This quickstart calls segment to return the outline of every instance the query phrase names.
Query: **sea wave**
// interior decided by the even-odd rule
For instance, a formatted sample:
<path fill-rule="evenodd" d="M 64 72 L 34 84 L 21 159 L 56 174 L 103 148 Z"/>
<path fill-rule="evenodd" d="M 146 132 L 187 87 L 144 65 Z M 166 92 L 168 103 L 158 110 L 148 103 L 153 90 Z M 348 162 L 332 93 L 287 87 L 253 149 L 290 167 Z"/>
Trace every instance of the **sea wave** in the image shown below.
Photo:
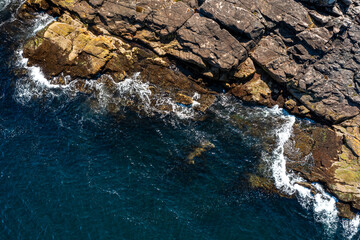
<path fill-rule="evenodd" d="M 197 112 L 193 109 L 200 104 L 195 100 L 200 98 L 200 93 L 195 93 L 193 97 L 194 100 L 192 106 L 184 106 L 179 104 L 171 97 L 159 94 L 155 95 L 150 89 L 157 86 L 150 86 L 150 84 L 142 79 L 140 73 L 136 73 L 132 76 L 125 79 L 117 83 L 110 75 L 105 74 L 96 79 L 73 79 L 69 76 L 62 76 L 65 82 L 61 84 L 58 83 L 58 77 L 51 79 L 46 78 L 40 67 L 36 66 L 28 66 L 28 59 L 23 57 L 23 51 L 20 50 L 16 53 L 18 61 L 18 67 L 26 69 L 28 73 L 26 77 L 19 79 L 16 83 L 15 99 L 20 103 L 26 104 L 33 99 L 44 97 L 55 98 L 53 97 L 66 96 L 70 99 L 78 93 L 82 91 L 90 94 L 90 98 L 95 104 L 91 104 L 98 113 L 107 110 L 111 107 L 120 111 L 122 107 L 135 106 L 140 110 L 144 112 L 148 115 L 159 114 L 162 116 L 174 115 L 181 119 L 193 119 Z M 79 89 L 79 84 L 84 86 Z"/>
<path fill-rule="evenodd" d="M 0 11 L 4 10 L 11 2 L 11 0 L 4 0 L 0 1 Z"/>
<path fill-rule="evenodd" d="M 295 117 L 290 115 L 284 115 L 282 110 L 276 106 L 273 108 L 268 110 L 272 115 L 282 119 L 285 123 L 279 126 L 274 132 L 277 137 L 277 146 L 269 157 L 269 154 L 264 154 L 264 159 L 271 165 L 272 175 L 274 179 L 276 187 L 283 192 L 289 195 L 295 194 L 301 206 L 308 210 L 313 212 L 315 221 L 323 224 L 328 235 L 332 235 L 336 233 L 340 220 L 338 216 L 338 211 L 336 205 L 337 199 L 325 191 L 323 186 L 318 183 L 311 183 L 316 190 L 314 195 L 311 190 L 298 184 L 308 182 L 296 174 L 287 170 L 286 165 L 287 159 L 284 153 L 284 149 L 291 137 L 293 126 L 296 121 Z M 343 228 L 343 235 L 350 239 L 357 233 L 359 224 L 359 216 L 358 214 L 354 220 L 341 220 Z"/>

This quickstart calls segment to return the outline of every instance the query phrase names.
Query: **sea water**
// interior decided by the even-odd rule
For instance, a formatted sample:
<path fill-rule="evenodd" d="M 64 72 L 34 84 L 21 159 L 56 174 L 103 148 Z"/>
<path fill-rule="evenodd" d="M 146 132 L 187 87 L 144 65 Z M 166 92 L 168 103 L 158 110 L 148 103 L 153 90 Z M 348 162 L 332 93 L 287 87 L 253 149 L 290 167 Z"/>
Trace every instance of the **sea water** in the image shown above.
<path fill-rule="evenodd" d="M 97 90 L 95 96 L 78 93 L 71 83 L 59 86 L 46 79 L 38 67 L 26 67 L 27 59 L 22 58 L 22 46 L 24 41 L 55 19 L 43 14 L 29 24 L 18 21 L 13 16 L 20 2 L 1 2 L 0 61 L 0 239 L 358 239 L 359 216 L 352 221 L 341 219 L 337 216 L 336 199 L 327 193 L 319 183 L 312 183 L 318 192 L 315 196 L 307 189 L 295 183 L 304 181 L 295 173 L 287 172 L 284 147 L 292 132 L 292 125 L 298 120 L 276 107 L 272 109 L 247 105 L 232 97 L 221 93 L 202 121 L 193 121 L 195 110 L 191 107 L 179 106 L 170 98 L 158 98 L 159 104 L 167 103 L 172 107 L 170 112 L 160 111 L 150 104 L 149 84 L 138 73 L 115 85 L 121 97 L 114 98 L 107 94 L 102 84 L 91 80 L 87 84 Z M 291 199 L 250 187 L 248 180 L 250 174 L 257 174 L 260 165 L 265 165 L 277 189 L 297 197 Z M 123 100 L 136 98 L 145 106 L 146 114 L 140 114 L 125 107 L 117 114 L 110 114 L 105 110 L 108 103 L 121 104 Z M 211 142 L 215 147 L 205 152 L 190 165 L 186 157 L 204 142 Z M 96 98 L 99 104 L 95 110 L 90 103 L 90 98 Z"/>

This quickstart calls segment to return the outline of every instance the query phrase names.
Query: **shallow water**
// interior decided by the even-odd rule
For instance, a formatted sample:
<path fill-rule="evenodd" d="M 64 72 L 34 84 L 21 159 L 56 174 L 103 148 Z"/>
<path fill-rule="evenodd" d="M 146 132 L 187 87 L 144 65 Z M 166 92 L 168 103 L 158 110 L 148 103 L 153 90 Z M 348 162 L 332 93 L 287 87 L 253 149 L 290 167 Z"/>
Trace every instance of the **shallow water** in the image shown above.
<path fill-rule="evenodd" d="M 2 24 L 0 34 L 0 139 L 0 239 L 344 239 L 348 238 L 359 239 L 358 222 L 336 218 L 335 199 L 325 193 L 314 196 L 294 183 L 296 175 L 285 172 L 283 151 L 284 143 L 290 133 L 295 118 L 278 109 L 270 109 L 248 106 L 233 98 L 221 94 L 204 121 L 191 121 L 193 110 L 180 107 L 175 109 L 178 114 L 154 113 L 150 118 L 123 107 L 119 114 L 109 114 L 100 105 L 95 110 L 91 103 L 94 98 L 104 104 L 111 100 L 104 95 L 91 96 L 74 92 L 71 86 L 66 87 L 52 86 L 41 74 L 38 68 L 23 69 L 25 60 L 18 57 L 22 42 L 52 19 L 44 15 L 29 25 L 14 20 L 11 15 L 18 5 L 14 3 L 1 11 Z M 262 162 L 270 175 L 274 176 L 277 187 L 284 191 L 296 193 L 298 197 L 292 200 L 251 188 L 247 181 L 249 174 L 255 173 Z M 134 76 L 128 79 L 128 84 L 118 87 L 130 97 L 142 90 L 139 99 L 146 102 L 146 85 L 138 85 Z M 216 146 L 195 159 L 195 165 L 188 164 L 186 156 L 205 141 L 209 141 Z"/>

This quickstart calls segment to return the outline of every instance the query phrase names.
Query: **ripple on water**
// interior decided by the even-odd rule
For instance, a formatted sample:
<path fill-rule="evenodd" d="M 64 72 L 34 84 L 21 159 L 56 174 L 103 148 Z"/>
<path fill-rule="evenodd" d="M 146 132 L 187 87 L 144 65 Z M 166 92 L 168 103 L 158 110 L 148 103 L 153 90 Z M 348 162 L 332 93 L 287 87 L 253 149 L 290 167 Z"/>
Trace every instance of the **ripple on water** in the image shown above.
<path fill-rule="evenodd" d="M 38 235 L 45 238 L 58 237 L 70 232 L 67 236 L 81 238 L 88 237 L 99 238 L 105 234 L 126 239 L 143 239 L 149 236 L 175 238 L 181 237 L 189 239 L 237 239 L 241 237 L 264 239 L 277 234 L 297 238 L 296 222 L 301 223 L 309 232 L 299 236 L 315 239 L 319 234 L 318 223 L 325 227 L 325 238 L 341 236 L 350 239 L 357 235 L 359 216 L 352 220 L 339 220 L 335 205 L 336 199 L 325 192 L 321 184 L 313 183 L 318 192 L 316 196 L 295 182 L 305 181 L 295 174 L 287 172 L 283 146 L 289 139 L 295 119 L 277 108 L 246 107 L 236 99 L 221 94 L 209 111 L 214 116 L 202 122 L 179 121 L 193 117 L 194 109 L 176 105 L 171 98 L 158 98 L 158 104 L 168 103 L 176 114 L 170 116 L 166 111 L 163 118 L 141 118 L 127 111 L 124 119 L 113 119 L 105 115 L 87 111 L 77 106 L 76 91 L 71 83 L 64 85 L 53 84 L 44 77 L 40 68 L 27 66 L 20 50 L 18 56 L 20 60 L 18 67 L 26 68 L 30 75 L 16 81 L 15 100 L 25 106 L 35 98 L 52 100 L 67 95 L 68 105 L 63 106 L 63 111 L 45 112 L 41 104 L 30 108 L 39 115 L 18 110 L 9 111 L 10 117 L 2 119 L 1 134 L 0 186 L 2 190 L 0 196 L 1 233 L 12 235 L 11 231 L 20 230 L 19 237 L 32 236 L 32 228 L 36 230 Z M 135 75 L 116 85 L 119 98 L 114 98 L 106 92 L 104 85 L 95 81 L 89 81 L 90 87 L 94 88 L 99 106 L 105 108 L 110 103 L 118 103 L 127 99 L 135 98 L 145 105 L 147 111 L 156 111 L 150 104 L 149 84 L 140 80 L 141 76 Z M 259 157 L 267 162 L 277 187 L 288 194 L 295 193 L 302 209 L 289 200 L 266 196 L 249 191 L 241 177 L 253 170 Z M 184 162 L 187 154 L 203 140 L 210 140 L 217 147 L 207 152 L 193 167 Z M 236 117 L 262 130 L 263 136 L 251 135 L 250 130 L 235 124 Z M 31 32 L 30 36 L 53 20 L 46 15 L 41 15 Z M 265 136 L 274 140 L 273 151 L 264 153 L 261 148 Z M 22 229 L 25 221 L 29 222 L 26 230 Z M 16 124 L 24 126 L 17 130 Z"/>

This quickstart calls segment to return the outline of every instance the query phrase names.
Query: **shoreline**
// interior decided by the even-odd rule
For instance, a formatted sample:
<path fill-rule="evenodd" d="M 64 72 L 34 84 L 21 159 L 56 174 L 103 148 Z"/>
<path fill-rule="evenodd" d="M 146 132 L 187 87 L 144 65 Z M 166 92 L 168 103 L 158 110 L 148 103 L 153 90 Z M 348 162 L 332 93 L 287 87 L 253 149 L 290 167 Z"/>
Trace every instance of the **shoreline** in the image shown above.
<path fill-rule="evenodd" d="M 356 72 L 360 67 L 353 52 L 360 51 L 355 39 L 360 38 L 360 25 L 353 12 L 359 9 L 358 0 L 351 4 L 346 12 L 340 13 L 347 5 L 341 2 L 332 7 L 317 7 L 310 9 L 304 4 L 291 0 L 287 0 L 282 7 L 275 11 L 276 3 L 267 3 L 268 11 L 257 1 L 250 3 L 239 1 L 237 8 L 243 15 L 230 11 L 230 18 L 224 18 L 224 12 L 218 11 L 217 1 L 207 0 L 200 6 L 193 1 L 148 1 L 144 0 L 138 5 L 124 3 L 115 8 L 111 1 L 90 1 L 79 4 L 75 1 L 28 0 L 18 14 L 23 19 L 30 18 L 38 11 L 45 11 L 59 19 L 52 23 L 25 44 L 24 56 L 29 58 L 29 66 L 40 66 L 47 77 L 66 75 L 81 79 L 78 86 L 79 91 L 87 92 L 84 82 L 89 78 L 102 74 L 109 74 L 113 80 L 98 78 L 111 91 L 115 84 L 119 83 L 136 72 L 141 72 L 152 85 L 160 87 L 152 89 L 154 95 L 167 95 L 180 104 L 193 106 L 194 101 L 199 103 L 196 110 L 203 112 L 214 102 L 216 93 L 206 88 L 209 83 L 214 82 L 225 87 L 227 91 L 245 101 L 267 106 L 280 105 L 292 114 L 317 120 L 328 125 L 297 134 L 303 138 L 293 139 L 305 156 L 311 153 L 314 159 L 313 167 L 310 171 L 299 168 L 300 163 L 290 168 L 304 175 L 306 179 L 325 183 L 327 190 L 345 204 L 344 216 L 353 217 L 349 210 L 360 209 L 360 177 L 356 174 L 360 167 L 358 163 L 360 152 L 360 119 Z M 349 84 L 350 68 L 341 64 L 353 63 L 353 85 Z M 192 75 L 188 76 L 176 66 L 177 62 L 182 66 L 187 66 Z M 220 1 L 225 6 L 223 11 L 233 6 L 231 1 Z M 236 17 L 241 17 L 247 26 L 236 24 Z M 200 99 L 193 99 L 197 92 L 201 94 Z M 162 110 L 172 110 L 165 103 Z M 59 76 L 57 84 L 62 84 L 63 80 Z M 302 158 L 293 160 L 302 163 Z M 334 71 L 331 66 L 338 66 Z"/>

